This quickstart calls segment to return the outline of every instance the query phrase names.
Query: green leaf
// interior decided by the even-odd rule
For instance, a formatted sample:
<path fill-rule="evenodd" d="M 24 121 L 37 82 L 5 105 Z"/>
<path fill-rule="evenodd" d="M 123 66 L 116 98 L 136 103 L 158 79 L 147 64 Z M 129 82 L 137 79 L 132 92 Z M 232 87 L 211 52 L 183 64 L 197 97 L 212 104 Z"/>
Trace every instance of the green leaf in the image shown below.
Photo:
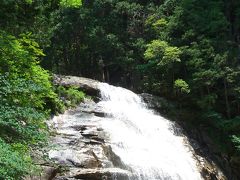
<path fill-rule="evenodd" d="M 176 80 L 175 80 L 174 84 L 174 88 L 180 90 L 180 92 L 185 93 L 190 93 L 189 85 L 183 80 L 182 79 L 178 79 Z"/>

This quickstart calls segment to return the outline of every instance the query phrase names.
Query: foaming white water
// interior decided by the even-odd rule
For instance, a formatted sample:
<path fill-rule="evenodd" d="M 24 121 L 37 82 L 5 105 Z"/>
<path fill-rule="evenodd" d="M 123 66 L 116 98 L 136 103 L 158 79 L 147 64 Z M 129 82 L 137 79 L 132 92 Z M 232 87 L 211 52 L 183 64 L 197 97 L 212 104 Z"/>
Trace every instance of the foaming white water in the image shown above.
<path fill-rule="evenodd" d="M 147 109 L 139 96 L 130 91 L 123 88 L 112 86 L 104 83 L 100 83 L 99 86 L 101 92 L 102 100 L 99 104 L 108 114 L 110 118 L 106 118 L 101 122 L 104 129 L 109 133 L 112 149 L 122 160 L 136 175 L 133 179 L 144 180 L 158 180 L 162 179 L 167 180 L 200 180 L 201 178 L 200 174 L 197 169 L 195 160 L 192 157 L 192 153 L 185 144 L 184 137 L 174 135 L 173 131 L 174 125 L 168 120 L 158 115 L 156 115 L 151 111 Z"/>

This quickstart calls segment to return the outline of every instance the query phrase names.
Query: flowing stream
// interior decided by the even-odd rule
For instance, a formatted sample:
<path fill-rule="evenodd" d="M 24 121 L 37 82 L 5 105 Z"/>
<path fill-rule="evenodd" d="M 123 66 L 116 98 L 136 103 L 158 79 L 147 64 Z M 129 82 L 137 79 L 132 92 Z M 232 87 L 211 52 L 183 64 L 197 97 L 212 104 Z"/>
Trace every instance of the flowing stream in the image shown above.
<path fill-rule="evenodd" d="M 107 114 L 106 118 L 103 118 L 100 123 L 104 130 L 109 134 L 110 144 L 113 150 L 121 159 L 126 166 L 128 166 L 135 175 L 132 179 L 143 180 L 200 180 L 201 176 L 198 171 L 197 166 L 185 137 L 177 134 L 173 132 L 177 129 L 176 128 L 173 123 L 161 116 L 148 109 L 145 104 L 138 95 L 126 89 L 109 85 L 105 83 L 100 83 L 99 86 L 101 93 L 101 100 L 98 104 Z"/>

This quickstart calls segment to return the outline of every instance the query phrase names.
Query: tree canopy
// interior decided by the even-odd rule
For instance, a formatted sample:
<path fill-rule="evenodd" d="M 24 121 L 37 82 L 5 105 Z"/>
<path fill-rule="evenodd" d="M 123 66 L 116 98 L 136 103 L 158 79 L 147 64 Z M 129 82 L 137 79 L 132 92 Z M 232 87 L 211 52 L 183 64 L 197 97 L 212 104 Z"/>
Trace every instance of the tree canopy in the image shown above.
<path fill-rule="evenodd" d="M 178 108 L 175 110 L 181 114 L 188 112 L 196 112 L 190 123 L 196 128 L 204 126 L 208 129 L 217 146 L 222 147 L 222 152 L 234 156 L 239 156 L 240 150 L 240 21 L 240 1 L 212 0 L 204 0 L 200 1 L 192 0 L 91 0 L 24 0 L 20 1 L 8 0 L 1 0 L 0 5 L 0 122 L 0 152 L 10 152 L 9 156 L 1 155 L 7 153 L 0 153 L 0 159 L 7 158 L 8 160 L 4 166 L 0 167 L 0 177 L 21 178 L 30 163 L 27 153 L 23 150 L 25 145 L 40 143 L 44 135 L 40 133 L 44 126 L 44 120 L 49 111 L 53 112 L 56 106 L 61 106 L 50 80 L 50 73 L 83 76 L 96 79 L 129 88 L 139 92 L 146 92 L 161 96 L 176 102 Z M 75 89 L 65 90 L 60 88 L 58 91 L 70 94 L 81 99 L 81 95 L 77 95 Z M 12 162 L 16 171 L 6 171 Z M 20 156 L 24 161 L 24 166 L 20 168 Z M 23 143 L 20 137 L 25 138 Z"/>

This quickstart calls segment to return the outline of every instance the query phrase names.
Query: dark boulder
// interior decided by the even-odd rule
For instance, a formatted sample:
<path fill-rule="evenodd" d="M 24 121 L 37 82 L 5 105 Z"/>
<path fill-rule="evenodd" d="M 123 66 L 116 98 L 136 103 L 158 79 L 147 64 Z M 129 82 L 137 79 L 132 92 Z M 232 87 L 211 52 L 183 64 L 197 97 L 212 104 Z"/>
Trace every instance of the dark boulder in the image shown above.
<path fill-rule="evenodd" d="M 142 98 L 142 99 L 147 105 L 148 108 L 153 109 L 157 111 L 162 113 L 166 113 L 171 110 L 175 107 L 173 103 L 169 101 L 162 97 L 157 96 L 146 93 L 142 93 L 138 95 Z"/>

